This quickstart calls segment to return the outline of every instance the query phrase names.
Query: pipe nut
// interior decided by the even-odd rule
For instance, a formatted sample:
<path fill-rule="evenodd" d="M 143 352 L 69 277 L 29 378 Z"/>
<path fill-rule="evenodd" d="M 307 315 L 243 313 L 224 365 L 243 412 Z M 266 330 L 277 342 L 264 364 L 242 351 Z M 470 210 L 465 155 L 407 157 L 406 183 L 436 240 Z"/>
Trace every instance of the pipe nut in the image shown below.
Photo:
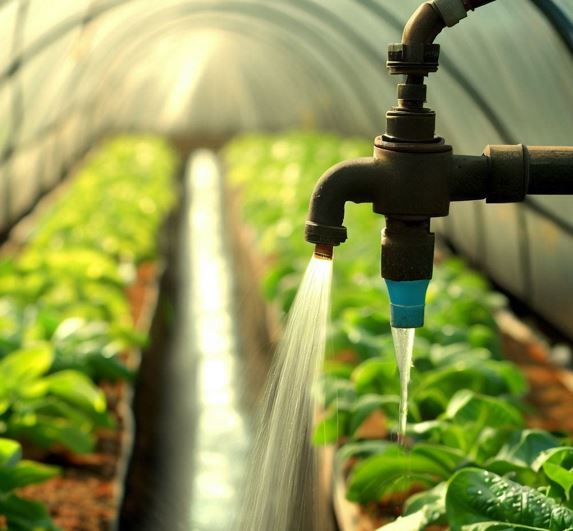
<path fill-rule="evenodd" d="M 337 246 L 346 241 L 347 237 L 347 231 L 345 226 L 332 226 L 319 224 L 311 221 L 306 221 L 305 226 L 305 240 L 310 243 L 333 246 Z"/>
<path fill-rule="evenodd" d="M 483 153 L 488 157 L 489 165 L 489 177 L 487 185 L 487 192 L 486 201 L 489 203 L 498 203 L 519 202 L 524 200 L 526 194 L 529 178 L 529 167 L 528 152 L 525 146 L 520 144 L 516 145 L 487 145 Z"/>
<path fill-rule="evenodd" d="M 413 74 L 426 75 L 431 72 L 436 72 L 438 68 L 439 53 L 440 49 L 438 44 L 430 44 L 422 43 L 408 44 L 399 43 L 388 45 L 388 56 L 387 67 L 392 75 L 402 74 L 407 75 Z"/>

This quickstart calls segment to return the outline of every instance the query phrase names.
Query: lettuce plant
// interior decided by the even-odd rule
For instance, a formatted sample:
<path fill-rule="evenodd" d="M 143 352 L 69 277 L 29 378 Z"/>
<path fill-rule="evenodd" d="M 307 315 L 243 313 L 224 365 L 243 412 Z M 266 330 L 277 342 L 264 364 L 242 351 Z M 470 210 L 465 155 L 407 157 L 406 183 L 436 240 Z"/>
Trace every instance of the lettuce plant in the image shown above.
<path fill-rule="evenodd" d="M 45 507 L 39 503 L 28 500 L 17 495 L 14 490 L 28 485 L 42 482 L 59 474 L 58 468 L 22 459 L 22 453 L 20 444 L 13 440 L 0 438 L 0 529 L 8 531 L 28 531 L 32 530 L 43 531 L 57 531 Z"/>
<path fill-rule="evenodd" d="M 49 449 L 57 445 L 81 453 L 89 452 L 93 447 L 94 431 L 96 427 L 112 427 L 111 418 L 107 415 L 105 398 L 102 392 L 82 373 L 70 370 L 61 371 L 49 374 L 54 358 L 54 351 L 49 344 L 45 343 L 12 352 L 0 360 L 0 431 L 10 436 L 25 439 L 41 447 Z"/>
<path fill-rule="evenodd" d="M 352 463 L 348 481 L 348 498 L 363 504 L 421 488 L 428 490 L 410 497 L 404 505 L 404 517 L 383 528 L 392 531 L 415 531 L 435 522 L 465 531 L 544 529 L 563 531 L 571 526 L 569 519 L 573 481 L 573 454 L 567 441 L 543 431 L 525 429 L 523 397 L 527 390 L 526 379 L 517 367 L 503 359 L 493 312 L 506 304 L 503 296 L 490 290 L 486 281 L 455 258 L 436 265 L 427 297 L 427 323 L 417 331 L 410 394 L 408 428 L 411 450 L 406 452 L 388 440 L 369 440 L 360 428 L 373 418 L 382 424 L 379 431 L 388 434 L 395 428 L 399 390 L 390 331 L 388 300 L 379 277 L 377 247 L 372 243 L 379 239 L 380 220 L 365 208 L 349 204 L 346 213 L 350 230 L 360 235 L 336 249 L 332 303 L 332 323 L 322 381 L 323 415 L 314 432 L 315 444 L 338 444 L 337 464 Z M 225 150 L 229 179 L 241 192 L 243 217 L 253 231 L 258 250 L 267 260 L 268 265 L 262 287 L 264 295 L 284 312 L 289 309 L 311 252 L 302 237 L 308 199 L 318 175 L 336 161 L 371 154 L 371 141 L 357 139 L 349 140 L 313 133 L 291 133 L 277 136 L 250 135 L 234 141 Z M 483 486 L 484 469 L 492 483 Z M 515 505 L 518 500 L 525 500 L 530 508 Z"/>

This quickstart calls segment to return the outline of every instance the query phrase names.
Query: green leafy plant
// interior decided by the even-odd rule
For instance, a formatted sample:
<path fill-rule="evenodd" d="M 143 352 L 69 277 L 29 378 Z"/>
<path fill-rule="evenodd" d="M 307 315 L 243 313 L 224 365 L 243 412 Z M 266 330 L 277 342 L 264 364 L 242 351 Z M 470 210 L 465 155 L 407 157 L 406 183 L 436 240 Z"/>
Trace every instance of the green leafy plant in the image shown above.
<path fill-rule="evenodd" d="M 26 439 L 44 448 L 51 448 L 56 444 L 80 453 L 89 452 L 93 446 L 93 434 L 96 427 L 112 427 L 111 419 L 106 413 L 106 406 L 104 394 L 84 375 L 76 371 L 67 370 L 48 374 L 54 359 L 54 352 L 50 344 L 39 344 L 7 354 L 0 362 L 0 430 L 11 436 Z"/>
<path fill-rule="evenodd" d="M 488 512 L 474 518 L 457 509 L 468 499 L 477 505 L 503 497 L 503 488 L 516 488 L 535 504 L 539 499 L 532 492 L 568 510 L 573 486 L 573 454 L 568 442 L 542 430 L 525 430 L 523 397 L 527 391 L 526 379 L 516 366 L 503 360 L 494 312 L 505 305 L 504 297 L 490 290 L 487 282 L 456 257 L 437 263 L 427 296 L 427 324 L 417 331 L 409 403 L 408 433 L 410 449 L 405 451 L 387 439 L 396 426 L 399 395 L 398 377 L 390 331 L 389 301 L 378 272 L 378 248 L 380 219 L 362 206 L 347 205 L 346 220 L 350 235 L 348 242 L 336 249 L 332 301 L 332 319 L 322 380 L 322 403 L 325 409 L 313 436 L 315 444 L 337 444 L 337 464 L 348 468 L 348 499 L 361 503 L 379 501 L 400 493 L 406 497 L 413 490 L 428 489 L 407 499 L 402 518 L 383 528 L 393 531 L 414 531 L 433 523 L 448 524 L 454 529 L 527 529 L 528 521 L 517 514 Z M 311 133 L 291 133 L 273 136 L 248 135 L 232 142 L 225 151 L 229 180 L 240 190 L 242 216 L 253 231 L 258 250 L 268 261 L 262 288 L 264 295 L 284 312 L 288 311 L 312 250 L 302 237 L 308 201 L 317 178 L 335 161 L 371 154 L 371 142 Z M 495 480 L 495 488 L 471 487 L 471 494 L 460 485 L 477 481 L 475 466 L 482 467 Z M 363 428 L 375 419 L 384 440 L 369 440 Z"/>
<path fill-rule="evenodd" d="M 31 484 L 40 483 L 59 474 L 58 468 L 22 459 L 22 453 L 20 443 L 9 439 L 0 438 L 0 529 L 12 531 L 28 531 L 32 530 L 45 531 L 58 531 L 56 527 L 51 520 L 45 507 L 39 503 L 28 500 L 17 495 L 14 490 Z M 4 521 L 2 525 L 2 517 Z"/>
<path fill-rule="evenodd" d="M 103 393 L 92 381 L 128 379 L 134 375 L 121 361 L 120 353 L 143 344 L 145 337 L 135 330 L 125 289 L 136 280 L 137 268 L 143 262 L 158 259 L 157 231 L 175 201 L 173 179 L 178 159 L 164 141 L 150 137 L 124 137 L 110 140 L 91 154 L 88 161 L 44 211 L 17 255 L 0 259 L 0 432 L 48 450 L 63 449 L 81 453 L 92 451 L 97 428 L 113 428 Z M 20 447 L 16 442 L 0 439 L 0 512 L 10 530 L 55 530 L 42 506 L 14 495 L 12 489 L 57 474 L 57 469 L 20 460 Z"/>
<path fill-rule="evenodd" d="M 63 193 L 51 204 L 29 236 L 23 249 L 18 256 L 0 261 L 0 290 L 3 294 L 0 310 L 0 324 L 4 325 L 0 334 L 0 356 L 38 341 L 54 341 L 56 354 L 52 370 L 73 368 L 95 379 L 108 378 L 130 378 L 130 372 L 118 360 L 117 354 L 128 348 L 141 346 L 143 339 L 133 331 L 133 324 L 125 289 L 136 278 L 136 265 L 157 258 L 157 230 L 174 202 L 172 178 L 176 168 L 176 157 L 163 141 L 149 137 L 130 137 L 111 140 L 94 153 Z"/>

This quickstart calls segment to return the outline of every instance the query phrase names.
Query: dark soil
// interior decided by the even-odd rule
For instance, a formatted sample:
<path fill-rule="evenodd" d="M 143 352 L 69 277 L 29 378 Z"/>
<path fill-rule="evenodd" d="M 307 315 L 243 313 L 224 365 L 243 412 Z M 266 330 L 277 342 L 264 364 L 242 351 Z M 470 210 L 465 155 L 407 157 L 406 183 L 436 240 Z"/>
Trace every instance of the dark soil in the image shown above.
<path fill-rule="evenodd" d="M 554 366 L 549 360 L 547 350 L 540 342 L 532 341 L 524 343 L 508 335 L 503 335 L 503 349 L 505 358 L 517 364 L 522 370 L 527 378 L 530 388 L 526 401 L 533 406 L 532 410 L 528 415 L 528 423 L 530 427 L 541 428 L 549 431 L 560 432 L 573 435 L 573 389 L 567 383 L 571 376 L 570 372 Z"/>

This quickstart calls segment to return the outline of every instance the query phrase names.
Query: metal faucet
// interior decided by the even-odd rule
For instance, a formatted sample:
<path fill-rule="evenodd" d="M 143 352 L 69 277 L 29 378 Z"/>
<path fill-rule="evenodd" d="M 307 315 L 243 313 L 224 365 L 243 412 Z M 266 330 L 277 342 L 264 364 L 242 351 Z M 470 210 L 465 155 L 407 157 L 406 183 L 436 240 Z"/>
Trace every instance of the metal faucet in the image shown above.
<path fill-rule="evenodd" d="M 573 194 L 573 147 L 527 147 L 523 145 L 487 145 L 482 156 L 454 155 L 452 148 L 440 137 L 435 135 L 435 112 L 424 106 L 426 95 L 425 77 L 438 69 L 440 47 L 433 42 L 442 29 L 455 25 L 472 10 L 495 0 L 432 0 L 421 5 L 406 23 L 401 43 L 389 45 L 387 66 L 391 74 L 406 76 L 397 88 L 397 104 L 386 113 L 386 133 L 375 138 L 373 156 L 339 163 L 325 172 L 316 184 L 311 200 L 305 231 L 306 240 L 316 245 L 314 254 L 323 258 L 332 258 L 333 247 L 347 240 L 347 231 L 343 224 L 345 202 L 371 203 L 374 212 L 386 216 L 386 225 L 382 235 L 381 273 L 387 284 L 391 305 L 391 325 L 400 328 L 415 328 L 423 325 L 426 291 L 433 272 L 434 235 L 430 230 L 430 218 L 448 216 L 450 201 L 485 200 L 489 203 L 522 202 L 527 194 Z"/>

